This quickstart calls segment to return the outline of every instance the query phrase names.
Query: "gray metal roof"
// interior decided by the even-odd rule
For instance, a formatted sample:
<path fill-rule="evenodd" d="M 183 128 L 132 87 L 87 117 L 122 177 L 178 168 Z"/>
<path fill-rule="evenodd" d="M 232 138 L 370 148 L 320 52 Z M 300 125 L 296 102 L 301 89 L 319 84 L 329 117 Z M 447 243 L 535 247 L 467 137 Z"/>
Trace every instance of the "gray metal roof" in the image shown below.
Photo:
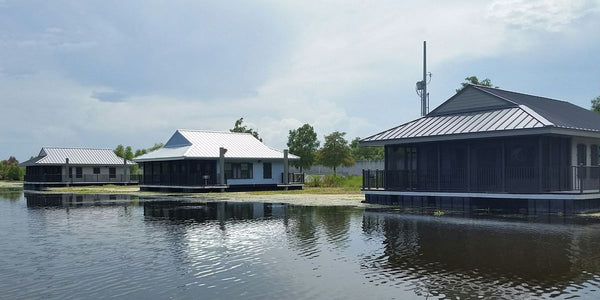
<path fill-rule="evenodd" d="M 69 164 L 74 165 L 115 166 L 121 166 L 125 163 L 124 159 L 119 157 L 110 149 L 75 148 L 47 147 L 43 147 L 38 156 L 20 164 L 22 166 L 53 165 L 65 165 L 67 157 L 69 160 Z M 131 161 L 126 161 L 127 165 L 135 165 L 135 163 Z"/>
<path fill-rule="evenodd" d="M 560 128 L 600 133 L 600 115 L 567 102 L 492 88 L 473 85 L 469 85 L 441 105 L 426 116 L 379 133 L 361 140 L 361 144 L 368 145 L 380 145 L 389 142 L 398 143 L 436 138 L 436 140 L 480 137 L 482 133 L 494 135 L 505 134 L 509 131 L 514 134 L 533 133 L 541 129 Z M 478 94 L 489 104 L 487 108 L 478 103 Z M 490 96 L 496 97 L 500 102 L 489 100 Z M 462 109 L 457 112 L 456 108 Z M 468 105 L 473 103 L 477 105 Z"/>
<path fill-rule="evenodd" d="M 192 130 L 180 130 L 176 131 L 163 148 L 133 159 L 137 162 L 161 160 L 167 160 L 191 158 L 202 159 L 200 158 L 213 159 L 219 158 L 219 148 L 222 147 L 226 148 L 225 158 L 232 159 L 283 159 L 283 152 L 267 146 L 250 134 L 246 133 L 237 133 L 214 131 Z M 292 160 L 299 159 L 297 155 L 289 154 L 288 158 Z"/>

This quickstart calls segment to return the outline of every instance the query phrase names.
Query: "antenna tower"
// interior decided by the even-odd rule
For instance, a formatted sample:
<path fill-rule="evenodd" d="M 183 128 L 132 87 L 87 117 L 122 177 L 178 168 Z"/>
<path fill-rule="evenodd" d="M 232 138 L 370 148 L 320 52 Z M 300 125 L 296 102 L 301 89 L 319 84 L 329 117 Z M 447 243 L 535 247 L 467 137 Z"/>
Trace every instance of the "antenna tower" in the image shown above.
<path fill-rule="evenodd" d="M 420 96 L 421 100 L 421 116 L 427 115 L 429 108 L 429 94 L 427 91 L 427 84 L 431 81 L 431 73 L 428 73 L 426 67 L 426 40 L 423 43 L 423 80 L 416 83 L 416 93 Z M 427 76 L 429 76 L 429 82 L 427 80 Z"/>

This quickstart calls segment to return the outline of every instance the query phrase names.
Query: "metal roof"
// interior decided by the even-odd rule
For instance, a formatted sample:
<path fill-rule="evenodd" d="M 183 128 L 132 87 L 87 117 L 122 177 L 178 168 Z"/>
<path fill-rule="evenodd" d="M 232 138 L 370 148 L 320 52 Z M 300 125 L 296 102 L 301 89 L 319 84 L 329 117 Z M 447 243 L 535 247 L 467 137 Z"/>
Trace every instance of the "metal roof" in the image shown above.
<path fill-rule="evenodd" d="M 250 134 L 246 133 L 238 133 L 215 131 L 191 130 L 180 130 L 176 131 L 163 148 L 133 159 L 137 162 L 160 160 L 166 160 L 192 158 L 198 158 L 215 159 L 219 158 L 219 148 L 224 147 L 227 151 L 224 158 L 233 159 L 283 159 L 283 151 L 277 150 L 267 146 Z M 288 158 L 292 160 L 299 159 L 297 155 L 289 154 Z"/>
<path fill-rule="evenodd" d="M 483 133 L 494 135 L 505 134 L 509 131 L 516 134 L 540 132 L 540 129 L 560 128 L 599 133 L 600 129 L 600 115 L 567 102 L 492 88 L 473 85 L 469 85 L 452 97 L 426 116 L 360 140 L 363 145 L 380 145 L 388 143 L 400 143 L 419 140 L 435 140 L 477 137 Z M 506 102 L 507 107 L 480 107 L 473 108 L 463 105 L 477 100 L 473 95 L 473 90 L 487 97 L 491 95 Z M 463 101 L 462 105 L 455 105 L 455 107 L 466 107 L 461 111 L 454 111 L 444 114 L 439 108 L 452 101 Z M 469 88 L 470 98 L 461 98 L 461 93 Z"/>
<path fill-rule="evenodd" d="M 119 157 L 110 149 L 75 148 L 47 147 L 43 147 L 38 156 L 20 164 L 22 166 L 53 165 L 64 165 L 68 157 L 70 165 L 93 165 L 102 166 L 117 165 L 121 166 L 125 163 L 124 159 Z M 135 163 L 131 161 L 126 161 L 127 165 L 135 165 Z"/>

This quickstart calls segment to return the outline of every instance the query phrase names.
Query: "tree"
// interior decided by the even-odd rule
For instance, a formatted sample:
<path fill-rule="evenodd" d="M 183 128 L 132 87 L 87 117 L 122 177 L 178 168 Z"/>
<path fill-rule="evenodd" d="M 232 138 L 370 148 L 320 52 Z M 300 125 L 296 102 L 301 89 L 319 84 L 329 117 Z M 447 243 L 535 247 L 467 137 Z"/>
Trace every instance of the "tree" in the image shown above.
<path fill-rule="evenodd" d="M 317 135 L 312 126 L 308 124 L 304 124 L 304 125 L 294 130 L 290 130 L 289 133 L 287 145 L 291 153 L 300 156 L 300 160 L 291 162 L 292 166 L 299 167 L 301 172 L 305 168 L 310 168 L 315 160 L 315 154 L 320 144 L 317 138 Z"/>
<path fill-rule="evenodd" d="M 486 78 L 480 82 L 477 76 L 471 76 L 465 78 L 465 82 L 461 83 L 461 87 L 458 89 L 456 89 L 456 92 L 458 92 L 470 84 L 472 84 L 490 87 L 498 88 L 498 86 L 494 86 L 489 78 Z"/>
<path fill-rule="evenodd" d="M 344 137 L 346 133 L 342 132 L 335 131 L 329 135 L 325 136 L 325 142 L 322 148 L 317 152 L 317 156 L 319 163 L 323 165 L 328 167 L 332 167 L 334 171 L 334 176 L 336 173 L 336 168 L 339 166 L 350 166 L 354 164 L 350 147 Z"/>
<path fill-rule="evenodd" d="M 359 144 L 360 139 L 361 138 L 357 137 L 351 141 L 350 146 L 354 160 L 379 160 L 384 159 L 384 151 L 383 147 L 361 147 Z"/>
<path fill-rule="evenodd" d="M 23 167 L 18 166 L 19 161 L 13 156 L 10 156 L 8 160 L 4 160 L 0 161 L 0 180 L 23 180 L 24 174 L 25 172 Z"/>
<path fill-rule="evenodd" d="M 125 149 L 123 145 L 119 144 L 114 150 L 114 152 L 118 157 L 125 158 Z"/>
<path fill-rule="evenodd" d="M 230 132 L 246 133 L 250 133 L 251 134 L 256 138 L 262 142 L 262 140 L 259 136 L 258 132 L 250 128 L 246 128 L 248 127 L 244 125 L 242 125 L 243 121 L 243 118 L 239 118 L 241 119 L 236 120 L 233 129 L 230 129 Z"/>
<path fill-rule="evenodd" d="M 597 113 L 600 113 L 600 96 L 597 97 L 591 100 L 592 106 L 591 105 L 591 110 Z"/>

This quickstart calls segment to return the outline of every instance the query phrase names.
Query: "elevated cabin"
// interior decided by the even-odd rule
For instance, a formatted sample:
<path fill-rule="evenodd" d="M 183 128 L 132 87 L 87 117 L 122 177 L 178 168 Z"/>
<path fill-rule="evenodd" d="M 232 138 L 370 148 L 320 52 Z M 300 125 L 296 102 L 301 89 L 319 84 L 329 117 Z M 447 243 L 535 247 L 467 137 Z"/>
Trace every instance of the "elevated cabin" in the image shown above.
<path fill-rule="evenodd" d="M 193 192 L 210 191 L 265 189 L 297 189 L 302 188 L 304 181 L 303 174 L 289 173 L 289 160 L 296 160 L 300 158 L 285 151 L 277 150 L 267 146 L 250 134 L 199 130 L 177 130 L 162 148 L 134 159 L 141 166 L 143 173 L 140 183 L 140 190 L 156 190 L 189 191 Z"/>
<path fill-rule="evenodd" d="M 363 190 L 367 202 L 400 202 L 412 197 L 525 199 L 587 200 L 600 198 L 600 173 L 598 148 L 600 144 L 600 115 L 567 102 L 477 85 L 469 85 L 425 116 L 360 140 L 361 146 L 385 146 L 385 170 L 363 170 Z"/>
<path fill-rule="evenodd" d="M 55 147 L 43 147 L 37 156 L 19 165 L 26 168 L 24 183 L 25 188 L 29 188 L 34 189 L 53 186 L 83 185 L 124 184 L 137 183 L 137 178 L 131 175 L 130 169 L 135 163 L 119 157 L 110 149 L 77 148 Z"/>

